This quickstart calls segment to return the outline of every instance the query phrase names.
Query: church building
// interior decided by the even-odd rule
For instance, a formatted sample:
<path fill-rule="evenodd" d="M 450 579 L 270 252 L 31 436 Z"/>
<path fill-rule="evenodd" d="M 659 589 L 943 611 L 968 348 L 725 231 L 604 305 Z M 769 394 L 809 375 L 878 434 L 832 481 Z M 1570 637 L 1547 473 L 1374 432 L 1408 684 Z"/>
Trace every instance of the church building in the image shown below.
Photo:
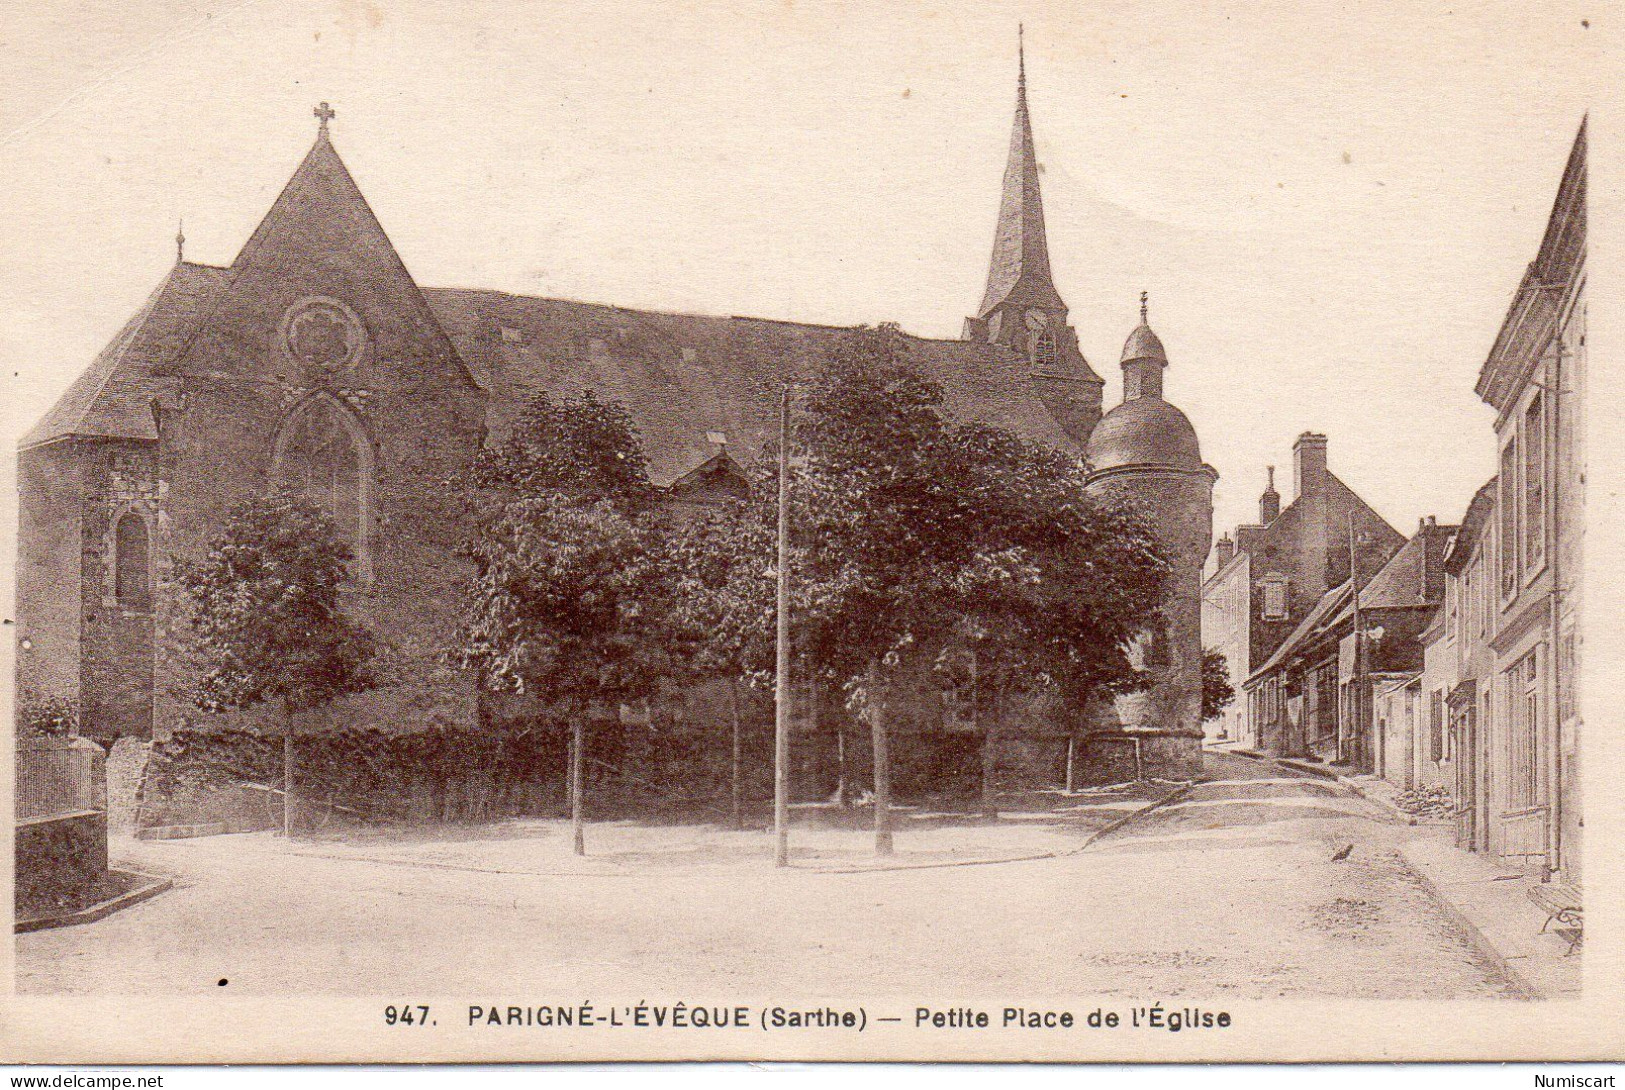
<path fill-rule="evenodd" d="M 844 329 L 754 318 L 663 313 L 482 290 L 422 287 L 411 275 L 340 157 L 330 130 L 334 112 L 323 102 L 314 144 L 234 261 L 223 267 L 187 261 L 178 237 L 176 263 L 148 299 L 22 442 L 19 455 L 18 690 L 24 701 L 49 697 L 76 702 L 84 734 L 108 745 L 121 736 L 163 739 L 202 720 L 181 691 L 166 635 L 173 623 L 175 560 L 199 555 L 235 503 L 273 487 L 301 491 L 329 510 L 357 557 L 350 608 L 398 649 L 393 685 L 327 710 L 333 722 L 384 729 L 478 729 L 483 711 L 470 680 L 445 665 L 464 567 L 456 552 L 466 526 L 461 485 L 481 448 L 499 441 L 530 395 L 592 392 L 625 404 L 639 426 L 654 480 L 678 502 L 702 502 L 707 489 L 743 487 L 733 453 L 748 461 L 773 435 L 781 386 L 819 367 Z M 1168 355 L 1142 315 L 1123 352 L 1124 402 L 1102 417 L 1103 382 L 1084 358 L 1051 272 L 1023 64 L 990 270 L 982 303 L 958 340 L 908 337 L 912 360 L 945 390 L 949 410 L 1088 457 L 1093 489 L 1142 499 L 1179 557 L 1164 631 L 1146 636 L 1139 657 L 1159 678 L 1150 691 L 1100 713 L 1105 749 L 1160 763 L 1144 772 L 1188 774 L 1200 755 L 1200 571 L 1210 532 L 1213 471 L 1203 464 L 1191 423 L 1162 396 Z"/>

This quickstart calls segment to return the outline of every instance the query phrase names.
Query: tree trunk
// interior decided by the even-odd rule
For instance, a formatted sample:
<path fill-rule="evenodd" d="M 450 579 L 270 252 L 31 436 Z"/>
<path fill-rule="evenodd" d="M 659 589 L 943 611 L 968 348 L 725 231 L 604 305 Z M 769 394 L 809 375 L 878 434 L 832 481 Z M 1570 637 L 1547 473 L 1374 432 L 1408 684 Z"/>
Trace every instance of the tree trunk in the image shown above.
<path fill-rule="evenodd" d="M 291 839 L 294 802 L 293 772 L 294 764 L 294 716 L 292 710 L 284 704 L 283 784 L 283 831 L 285 839 Z"/>
<path fill-rule="evenodd" d="M 995 687 L 993 705 L 983 733 L 982 763 L 981 804 L 983 815 L 997 818 L 996 791 L 996 776 L 1004 699 L 1004 687 L 1002 683 Z"/>
<path fill-rule="evenodd" d="M 571 717 L 570 726 L 569 790 L 573 851 L 578 856 L 585 856 L 584 829 L 584 752 L 586 739 L 585 714 L 579 712 Z"/>
<path fill-rule="evenodd" d="M 867 690 L 867 711 L 870 718 L 873 742 L 875 851 L 878 856 L 890 856 L 894 851 L 891 806 L 891 777 L 889 757 L 889 743 L 881 684 L 881 668 L 878 660 L 871 662 L 868 669 Z"/>
<path fill-rule="evenodd" d="M 731 679 L 728 687 L 732 735 L 731 794 L 731 815 L 732 827 L 736 830 L 743 829 L 742 796 L 742 730 L 738 696 L 739 682 Z"/>
<path fill-rule="evenodd" d="M 1076 735 L 1069 733 L 1066 744 L 1065 791 L 1069 796 L 1075 792 L 1075 761 Z"/>
<path fill-rule="evenodd" d="M 843 809 L 851 806 L 851 799 L 848 781 L 844 726 L 838 723 L 836 729 L 837 769 L 836 802 Z"/>

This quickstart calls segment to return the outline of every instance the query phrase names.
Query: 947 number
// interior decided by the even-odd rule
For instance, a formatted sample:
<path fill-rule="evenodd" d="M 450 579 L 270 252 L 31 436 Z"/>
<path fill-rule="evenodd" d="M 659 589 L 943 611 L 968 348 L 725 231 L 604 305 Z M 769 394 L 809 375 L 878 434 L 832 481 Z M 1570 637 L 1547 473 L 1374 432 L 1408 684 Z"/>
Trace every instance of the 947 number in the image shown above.
<path fill-rule="evenodd" d="M 405 1025 L 421 1025 L 425 1026 L 437 1024 L 430 1018 L 430 1008 L 426 1005 L 405 1005 L 399 1007 L 391 1005 L 385 1007 L 384 1020 L 388 1026 Z"/>

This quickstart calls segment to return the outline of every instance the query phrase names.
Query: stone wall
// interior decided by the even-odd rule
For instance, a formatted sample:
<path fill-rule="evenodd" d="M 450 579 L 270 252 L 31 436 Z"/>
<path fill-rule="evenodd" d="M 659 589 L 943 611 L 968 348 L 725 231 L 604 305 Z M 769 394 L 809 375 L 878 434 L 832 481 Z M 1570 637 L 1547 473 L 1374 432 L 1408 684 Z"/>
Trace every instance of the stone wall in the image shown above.
<path fill-rule="evenodd" d="M 15 852 L 15 903 L 17 916 L 36 915 L 55 910 L 82 907 L 87 900 L 93 899 L 106 882 L 108 867 L 106 814 L 97 810 L 64 816 L 18 822 L 16 829 Z"/>

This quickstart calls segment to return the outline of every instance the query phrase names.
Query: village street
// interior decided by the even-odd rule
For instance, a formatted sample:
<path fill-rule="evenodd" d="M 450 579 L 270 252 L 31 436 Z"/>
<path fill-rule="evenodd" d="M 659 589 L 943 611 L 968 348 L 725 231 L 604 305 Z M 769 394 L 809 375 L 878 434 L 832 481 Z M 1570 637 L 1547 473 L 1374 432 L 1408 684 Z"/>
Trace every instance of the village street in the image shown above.
<path fill-rule="evenodd" d="M 18 989 L 26 992 L 390 995 L 534 1002 L 738 997 L 817 1002 L 841 995 L 908 1003 L 924 997 L 1007 999 L 1113 996 L 1204 999 L 1306 996 L 1469 998 L 1510 995 L 1508 984 L 1473 949 L 1391 848 L 1398 837 L 1422 834 L 1394 823 L 1340 785 L 1241 757 L 1209 754 L 1209 782 L 1076 853 L 1022 862 L 859 873 L 772 869 L 767 835 L 750 855 L 574 861 L 560 823 L 549 823 L 546 836 L 503 841 L 499 857 L 444 840 L 427 856 L 296 841 L 294 853 L 267 834 L 122 844 L 123 864 L 176 877 L 177 888 L 97 923 L 18 937 Z M 1031 844 L 1018 820 L 1008 826 L 1015 851 Z"/>

